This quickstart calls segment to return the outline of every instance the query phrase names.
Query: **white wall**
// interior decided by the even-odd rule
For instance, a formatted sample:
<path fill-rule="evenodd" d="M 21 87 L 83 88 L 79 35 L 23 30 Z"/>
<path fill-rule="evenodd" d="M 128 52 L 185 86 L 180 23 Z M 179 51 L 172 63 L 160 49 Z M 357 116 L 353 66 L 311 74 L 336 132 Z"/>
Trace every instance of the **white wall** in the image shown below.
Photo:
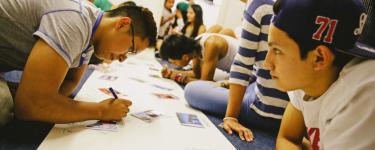
<path fill-rule="evenodd" d="M 219 16 L 219 12 L 220 6 L 216 4 L 209 4 L 207 3 L 203 0 L 195 0 L 194 2 L 202 7 L 203 13 L 203 21 L 207 29 L 213 25 L 217 24 L 217 21 Z"/>
<path fill-rule="evenodd" d="M 240 1 L 241 0 L 222 0 L 219 11 L 218 17 L 217 24 L 234 29 L 242 24 L 242 20 L 243 13 L 245 9 L 246 5 L 245 3 Z"/>
<path fill-rule="evenodd" d="M 133 1 L 138 5 L 140 5 L 144 7 L 146 7 L 152 11 L 154 19 L 155 19 L 157 25 L 159 25 L 161 20 L 161 16 L 164 4 L 164 0 L 131 0 Z M 116 5 L 128 0 L 111 0 L 109 1 Z"/>
<path fill-rule="evenodd" d="M 201 6 L 203 10 L 203 19 L 207 29 L 213 25 L 217 24 L 234 29 L 242 24 L 241 20 L 243 13 L 245 9 L 245 3 L 238 0 L 214 0 L 214 4 L 209 4 L 203 0 L 195 0 L 195 2 Z M 161 16 L 164 5 L 164 0 L 132 0 L 139 5 L 149 8 L 153 12 L 155 20 L 158 26 L 161 20 Z M 118 4 L 128 0 L 109 0 L 114 4 Z M 175 0 L 175 5 L 180 2 L 185 0 Z"/>

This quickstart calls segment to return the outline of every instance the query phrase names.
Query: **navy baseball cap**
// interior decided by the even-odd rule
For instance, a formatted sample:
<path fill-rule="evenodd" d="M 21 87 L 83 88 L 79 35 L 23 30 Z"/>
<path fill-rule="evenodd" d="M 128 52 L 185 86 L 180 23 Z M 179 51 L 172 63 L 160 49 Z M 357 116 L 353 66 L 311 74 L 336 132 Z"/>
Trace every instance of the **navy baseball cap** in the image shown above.
<path fill-rule="evenodd" d="M 279 3 L 279 11 L 273 17 L 272 21 L 275 26 L 287 33 L 289 37 L 293 39 L 298 45 L 300 49 L 306 49 L 310 50 L 314 48 L 318 45 L 325 45 L 334 50 L 351 50 L 358 37 L 358 33 L 357 35 L 354 30 L 358 30 L 360 25 L 360 16 L 364 14 L 364 8 L 363 3 L 359 0 L 281 0 Z"/>
<path fill-rule="evenodd" d="M 361 20 L 360 24 L 362 24 L 363 29 L 359 38 L 352 49 L 348 50 L 348 53 L 350 53 L 358 56 L 370 58 L 374 59 L 375 57 L 375 9 L 374 0 L 363 0 L 366 10 L 367 16 L 363 15 L 361 16 Z M 358 31 L 359 32 L 362 28 L 360 27 Z"/>

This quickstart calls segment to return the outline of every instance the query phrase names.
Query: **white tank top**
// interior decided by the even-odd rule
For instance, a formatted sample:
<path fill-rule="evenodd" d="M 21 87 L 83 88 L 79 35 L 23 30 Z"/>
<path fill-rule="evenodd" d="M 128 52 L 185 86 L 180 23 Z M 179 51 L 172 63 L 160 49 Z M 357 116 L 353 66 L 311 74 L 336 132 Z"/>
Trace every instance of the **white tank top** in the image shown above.
<path fill-rule="evenodd" d="M 224 38 L 228 43 L 228 47 L 226 55 L 217 62 L 216 68 L 220 69 L 227 72 L 230 72 L 230 69 L 238 50 L 239 42 L 238 40 L 234 38 L 229 36 L 216 33 L 204 33 L 195 38 L 195 40 L 201 40 L 199 41 L 202 48 L 202 55 L 204 59 L 204 56 L 203 56 L 205 48 L 204 49 L 204 44 L 208 37 L 213 36 L 218 36 Z"/>

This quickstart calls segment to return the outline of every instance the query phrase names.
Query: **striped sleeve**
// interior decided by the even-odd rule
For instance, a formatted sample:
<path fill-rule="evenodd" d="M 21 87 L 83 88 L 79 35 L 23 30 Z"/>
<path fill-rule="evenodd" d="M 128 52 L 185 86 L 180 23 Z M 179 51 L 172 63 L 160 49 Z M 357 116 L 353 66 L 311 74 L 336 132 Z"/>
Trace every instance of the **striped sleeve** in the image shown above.
<path fill-rule="evenodd" d="M 272 4 L 260 4 L 262 5 L 251 3 L 247 8 L 244 14 L 244 19 L 242 25 L 242 32 L 240 40 L 240 45 L 234 61 L 231 67 L 230 76 L 229 82 L 233 84 L 237 84 L 245 86 L 254 81 L 255 81 L 256 77 L 253 73 L 255 64 L 257 59 L 258 54 L 267 51 L 260 43 L 267 41 L 267 31 L 261 28 L 263 21 L 264 17 L 272 16 L 272 12 L 267 10 L 272 10 Z"/>

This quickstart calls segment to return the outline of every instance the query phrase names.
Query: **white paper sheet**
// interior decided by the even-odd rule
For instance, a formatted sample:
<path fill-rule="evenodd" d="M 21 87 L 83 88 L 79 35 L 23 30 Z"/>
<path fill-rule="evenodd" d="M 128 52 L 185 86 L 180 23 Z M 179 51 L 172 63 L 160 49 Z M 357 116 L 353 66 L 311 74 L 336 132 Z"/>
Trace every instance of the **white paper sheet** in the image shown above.
<path fill-rule="evenodd" d="M 155 73 L 155 71 L 149 69 L 150 66 L 161 69 L 163 67 L 154 59 L 152 50 L 148 50 L 121 63 L 116 62 L 110 65 L 111 72 L 107 73 L 94 71 L 75 98 L 77 100 L 96 102 L 112 97 L 105 94 L 97 89 L 112 87 L 116 90 L 127 95 L 125 98 L 131 100 L 133 104 L 127 117 L 123 119 L 118 128 L 118 132 L 109 132 L 97 130 L 90 130 L 84 127 L 87 122 L 64 125 L 56 125 L 44 140 L 38 149 L 43 150 L 58 149 L 65 150 L 84 150 L 103 149 L 107 150 L 118 149 L 125 149 L 164 150 L 172 149 L 191 150 L 199 149 L 208 150 L 226 150 L 235 149 L 232 145 L 209 120 L 204 114 L 187 106 L 181 87 L 174 82 L 170 80 L 154 78 L 149 76 L 150 73 Z M 185 126 L 181 125 L 176 115 L 176 112 L 195 114 L 203 124 L 204 128 L 200 128 Z M 157 110 L 164 115 L 151 123 L 147 123 L 129 114 L 143 111 L 152 109 Z M 151 94 L 160 92 L 173 94 L 179 98 L 176 100 L 163 100 Z M 111 75 L 120 77 L 116 81 L 112 82 L 99 79 L 103 74 Z M 151 85 L 155 84 L 173 89 L 170 91 L 161 90 Z M 145 81 L 144 83 L 134 81 L 128 77 L 138 78 Z M 131 62 L 136 64 L 129 64 Z"/>

